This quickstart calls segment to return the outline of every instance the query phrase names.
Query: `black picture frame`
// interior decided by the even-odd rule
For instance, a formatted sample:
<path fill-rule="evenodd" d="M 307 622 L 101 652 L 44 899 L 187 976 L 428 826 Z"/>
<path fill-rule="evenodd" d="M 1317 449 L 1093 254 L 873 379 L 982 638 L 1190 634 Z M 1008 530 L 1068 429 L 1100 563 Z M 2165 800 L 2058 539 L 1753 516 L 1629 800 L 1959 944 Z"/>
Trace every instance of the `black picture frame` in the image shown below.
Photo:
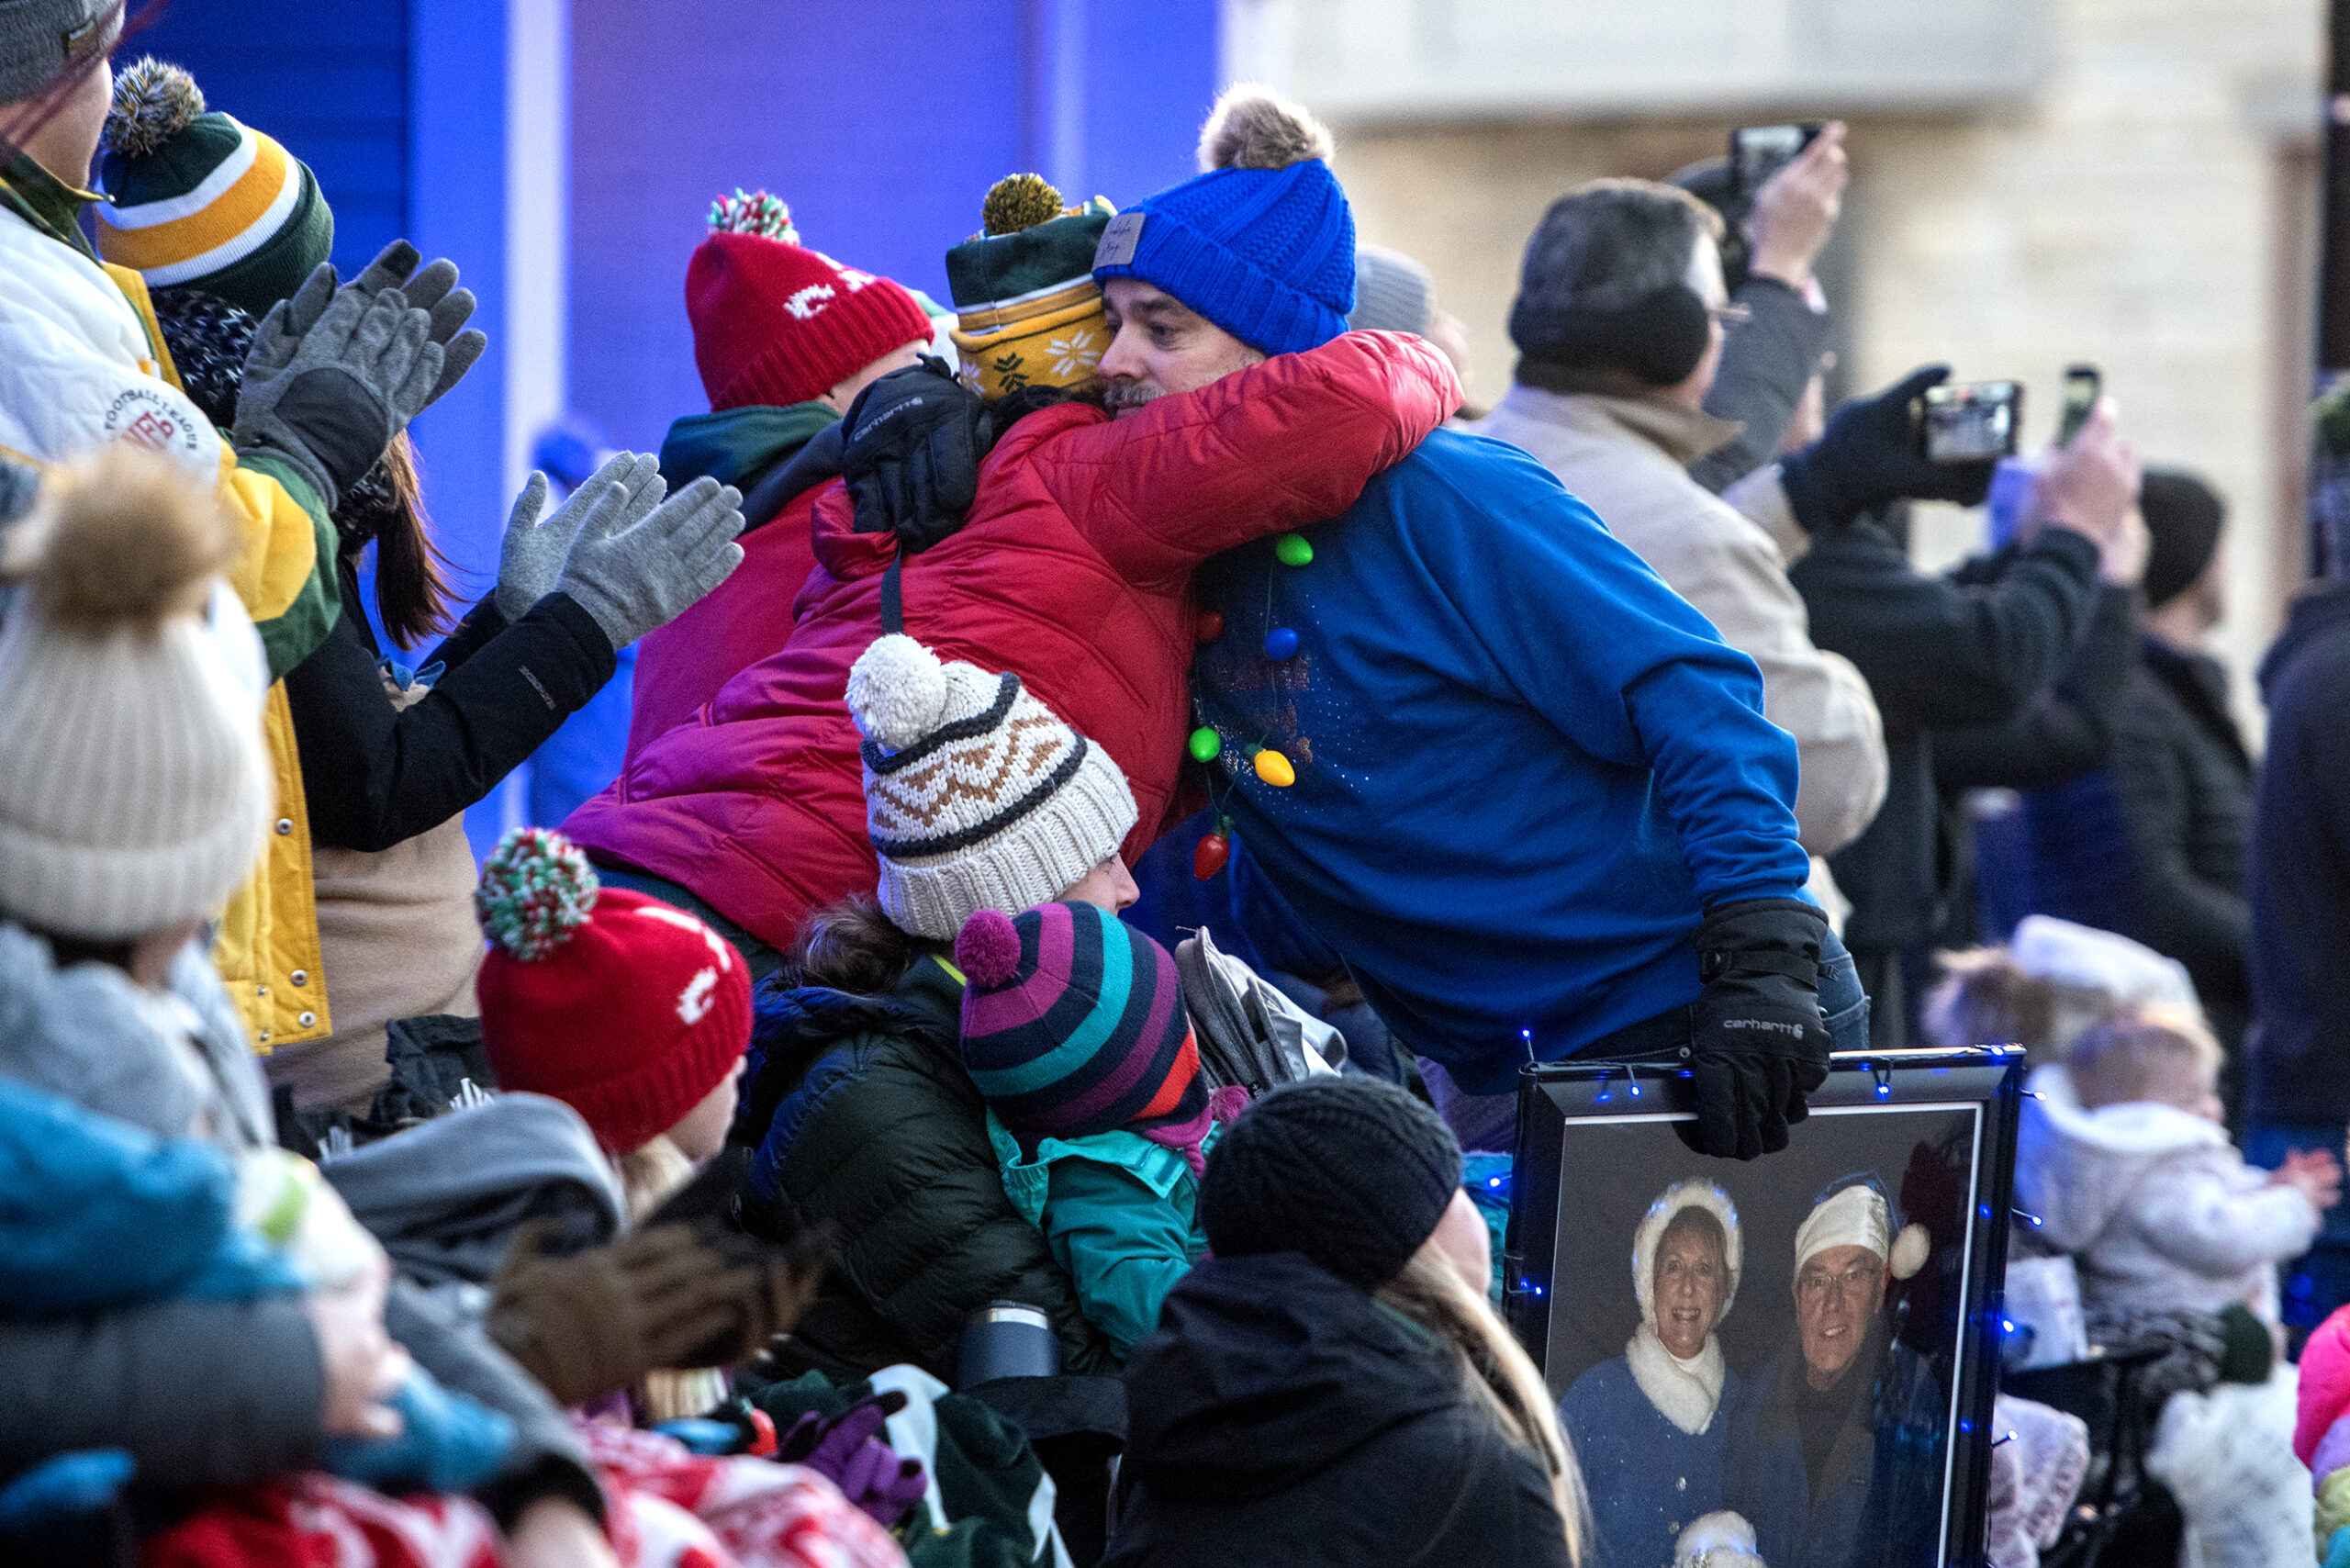
<path fill-rule="evenodd" d="M 1775 1288 L 1792 1302 L 1795 1259 L 1790 1214 L 1808 1212 L 1823 1180 L 1917 1137 L 1915 1160 L 1932 1148 L 1942 1156 L 1961 1126 L 1970 1138 L 1963 1201 L 1942 1181 L 1927 1181 L 1927 1203 L 1951 1235 L 1934 1237 L 1920 1282 L 1931 1305 L 1922 1320 L 1912 1294 L 1899 1310 L 1897 1337 L 1949 1348 L 1947 1361 L 1927 1361 L 1948 1402 L 1934 1568 L 1975 1568 L 1984 1559 L 2002 1294 L 2024 1060 L 2020 1047 L 1839 1054 L 1785 1152 L 1742 1163 L 1695 1151 L 1694 1086 L 1686 1069 L 1565 1061 L 1528 1066 L 1521 1075 L 1510 1212 L 1505 1246 L 1505 1316 L 1558 1395 L 1603 1352 L 1626 1344 L 1608 1326 L 1640 1322 L 1628 1274 L 1627 1238 L 1653 1195 L 1693 1175 L 1717 1182 L 1740 1207 L 1748 1274 L 1718 1326 L 1728 1364 L 1739 1365 L 1729 1341 L 1736 1314 L 1762 1290 L 1766 1305 L 1743 1325 L 1750 1373 L 1753 1342 Z"/>

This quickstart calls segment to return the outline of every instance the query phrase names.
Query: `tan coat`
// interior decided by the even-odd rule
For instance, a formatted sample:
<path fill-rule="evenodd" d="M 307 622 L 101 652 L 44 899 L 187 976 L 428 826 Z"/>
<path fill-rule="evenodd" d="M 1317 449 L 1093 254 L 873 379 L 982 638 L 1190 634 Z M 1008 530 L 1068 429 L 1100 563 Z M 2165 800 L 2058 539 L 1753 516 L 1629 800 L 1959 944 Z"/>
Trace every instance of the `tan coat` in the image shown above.
<path fill-rule="evenodd" d="M 1880 716 L 1866 681 L 1848 660 L 1812 644 L 1805 605 L 1787 579 L 1783 547 L 1765 525 L 1691 481 L 1684 467 L 1734 434 L 1735 427 L 1667 399 L 1554 393 L 1516 384 L 1474 431 L 1527 450 L 1597 512 L 1611 531 L 1712 622 L 1725 641 L 1755 659 L 1764 678 L 1766 715 L 1797 741 L 1801 771 L 1795 809 L 1804 846 L 1816 857 L 1830 854 L 1859 837 L 1886 795 L 1888 766 Z M 1765 516 L 1778 487 L 1751 481 L 1731 491 Z"/>

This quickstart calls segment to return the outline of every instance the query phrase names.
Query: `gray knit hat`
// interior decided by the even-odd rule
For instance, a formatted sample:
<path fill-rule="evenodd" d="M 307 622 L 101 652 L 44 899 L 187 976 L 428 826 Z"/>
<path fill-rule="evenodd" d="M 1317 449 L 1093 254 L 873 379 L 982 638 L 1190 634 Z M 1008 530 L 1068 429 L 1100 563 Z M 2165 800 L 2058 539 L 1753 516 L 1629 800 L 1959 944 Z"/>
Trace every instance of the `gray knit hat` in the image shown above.
<path fill-rule="evenodd" d="M 0 104 L 28 99 L 65 77 L 73 68 L 86 68 L 93 53 L 109 53 L 119 34 L 123 0 L 0 0 Z"/>
<path fill-rule="evenodd" d="M 872 643 L 852 668 L 845 699 L 861 734 L 869 835 L 879 859 L 878 902 L 890 920 L 908 933 L 951 941 L 972 913 L 986 908 L 1012 914 L 1051 902 L 1117 851 L 1139 815 L 1122 771 L 1105 752 L 1071 730 L 1010 674 L 993 675 L 966 662 L 946 662 L 911 637 L 890 633 Z"/>
<path fill-rule="evenodd" d="M 1425 335 L 1430 323 L 1434 302 L 1432 276 L 1427 267 L 1407 254 L 1378 246 L 1359 245 L 1356 259 L 1356 307 L 1348 319 L 1349 329 L 1398 331 Z"/>
<path fill-rule="evenodd" d="M 31 532 L 35 565 L 0 626 L 0 912 L 50 933 L 102 941 L 122 941 L 214 913 L 258 863 L 263 847 L 274 782 L 262 737 L 259 687 L 236 657 L 239 638 L 248 665 L 257 662 L 254 633 L 218 575 L 235 558 L 235 535 L 210 496 L 162 459 L 118 442 L 93 458 L 54 473 L 19 532 Z"/>
<path fill-rule="evenodd" d="M 1198 1199 L 1199 1218 L 1214 1253 L 1221 1257 L 1286 1251 L 1301 1252 L 1333 1274 L 1369 1292 L 1394 1278 L 1433 1233 L 1461 1183 L 1461 1157 L 1453 1135 L 1433 1110 L 1403 1090 L 1376 1078 L 1348 1076 L 1314 1078 L 1283 1085 L 1257 1099 L 1225 1131 L 1209 1156 Z"/>

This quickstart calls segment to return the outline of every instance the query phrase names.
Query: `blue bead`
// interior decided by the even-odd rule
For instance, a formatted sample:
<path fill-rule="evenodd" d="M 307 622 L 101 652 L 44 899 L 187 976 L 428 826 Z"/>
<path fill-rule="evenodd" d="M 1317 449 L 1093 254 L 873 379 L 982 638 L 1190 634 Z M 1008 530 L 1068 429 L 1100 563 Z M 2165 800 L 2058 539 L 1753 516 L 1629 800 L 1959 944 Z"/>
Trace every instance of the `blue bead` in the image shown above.
<path fill-rule="evenodd" d="M 1298 650 L 1300 643 L 1299 634 L 1295 630 L 1284 627 L 1275 627 L 1268 633 L 1263 644 L 1265 655 L 1270 660 L 1284 661 L 1294 655 Z"/>

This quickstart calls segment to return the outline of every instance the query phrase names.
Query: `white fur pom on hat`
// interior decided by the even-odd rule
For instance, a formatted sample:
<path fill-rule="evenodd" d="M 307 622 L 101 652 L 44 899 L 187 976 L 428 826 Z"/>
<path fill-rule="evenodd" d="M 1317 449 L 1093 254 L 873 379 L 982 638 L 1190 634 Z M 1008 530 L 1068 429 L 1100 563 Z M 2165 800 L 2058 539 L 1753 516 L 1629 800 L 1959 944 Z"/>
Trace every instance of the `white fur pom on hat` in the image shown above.
<path fill-rule="evenodd" d="M 1655 1327 L 1654 1275 L 1655 1258 L 1665 1231 L 1674 1216 L 1686 1208 L 1704 1208 L 1720 1224 L 1725 1237 L 1727 1279 L 1717 1320 L 1726 1316 L 1734 1299 L 1742 1270 L 1742 1243 L 1740 1221 L 1734 1204 L 1721 1188 L 1710 1182 L 1694 1177 L 1673 1183 L 1653 1203 L 1636 1229 L 1632 1260 L 1636 1294 L 1643 1322 Z"/>
<path fill-rule="evenodd" d="M 1891 1210 L 1885 1194 L 1868 1179 L 1838 1188 L 1819 1202 L 1796 1234 L 1796 1269 L 1798 1276 L 1806 1261 L 1823 1250 L 1842 1246 L 1861 1246 L 1884 1260 L 1895 1279 L 1907 1280 L 1921 1270 L 1930 1251 L 1930 1237 L 1924 1225 L 1903 1225 L 1897 1238 L 1893 1233 Z"/>
<path fill-rule="evenodd" d="M 251 673 L 253 634 L 241 609 L 219 588 L 219 575 L 236 556 L 236 535 L 209 494 L 164 459 L 119 443 L 52 476 L 26 522 L 33 560 L 26 588 L 0 626 L 0 910 L 50 933 L 103 941 L 124 941 L 214 913 L 261 858 L 274 790 Z"/>
<path fill-rule="evenodd" d="M 1260 84 L 1248 83 L 1230 86 L 1219 96 L 1203 130 L 1195 157 L 1201 173 L 1225 169 L 1279 170 L 1314 158 L 1328 162 L 1335 151 L 1330 132 L 1309 110 Z"/>
<path fill-rule="evenodd" d="M 1110 756 L 1071 729 L 1024 689 L 1016 674 L 991 675 L 965 661 L 945 661 L 909 636 L 890 633 L 872 644 L 852 667 L 846 700 L 861 734 L 869 837 L 880 862 L 878 898 L 886 914 L 904 931 L 938 940 L 953 940 L 971 914 L 983 908 L 1011 914 L 1051 902 L 1117 852 L 1139 815 L 1123 773 Z"/>

